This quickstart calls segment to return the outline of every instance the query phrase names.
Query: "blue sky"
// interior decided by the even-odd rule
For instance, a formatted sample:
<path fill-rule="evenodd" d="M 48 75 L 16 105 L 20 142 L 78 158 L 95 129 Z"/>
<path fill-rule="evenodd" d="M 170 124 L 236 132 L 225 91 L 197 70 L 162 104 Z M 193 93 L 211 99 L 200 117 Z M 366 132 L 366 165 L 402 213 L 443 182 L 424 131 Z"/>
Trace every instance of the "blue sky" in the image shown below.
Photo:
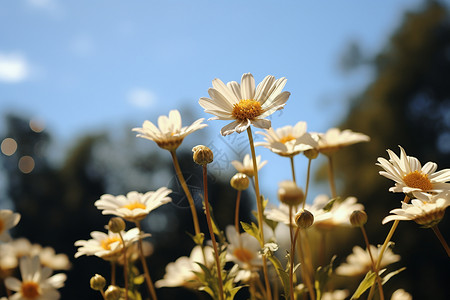
<path fill-rule="evenodd" d="M 217 77 L 224 81 L 239 80 L 243 73 L 252 72 L 258 82 L 268 74 L 289 79 L 285 89 L 292 93 L 284 111 L 273 116 L 273 127 L 292 125 L 301 120 L 307 122 L 310 131 L 325 131 L 336 124 L 343 116 L 348 106 L 348 97 L 362 88 L 371 76 L 370 70 L 362 69 L 346 75 L 339 70 L 339 59 L 349 42 L 357 41 L 368 54 L 374 54 L 386 43 L 389 35 L 400 23 L 405 10 L 417 8 L 423 1 L 415 0 L 353 1 L 348 0 L 334 1 L 131 1 L 105 0 L 95 1 L 77 0 L 20 0 L 0 2 L 0 109 L 1 113 L 13 111 L 42 120 L 60 145 L 69 145 L 77 137 L 89 131 L 109 128 L 113 130 L 125 124 L 139 127 L 146 118 L 154 122 L 159 114 L 167 114 L 170 109 L 189 107 L 199 117 L 210 118 L 197 103 L 200 97 L 206 96 L 212 80 Z M 271 182 L 289 178 L 288 174 L 279 169 L 280 164 L 289 168 L 288 161 L 280 160 L 262 148 L 257 151 L 270 161 L 265 172 L 271 172 Z M 217 133 L 226 123 L 214 120 L 206 130 L 211 138 L 220 138 Z M 227 158 L 236 159 L 228 148 Z M 222 149 L 227 149 L 227 145 L 215 144 Z M 229 139 L 220 142 L 233 145 Z M 268 196 L 273 198 L 273 189 Z"/>

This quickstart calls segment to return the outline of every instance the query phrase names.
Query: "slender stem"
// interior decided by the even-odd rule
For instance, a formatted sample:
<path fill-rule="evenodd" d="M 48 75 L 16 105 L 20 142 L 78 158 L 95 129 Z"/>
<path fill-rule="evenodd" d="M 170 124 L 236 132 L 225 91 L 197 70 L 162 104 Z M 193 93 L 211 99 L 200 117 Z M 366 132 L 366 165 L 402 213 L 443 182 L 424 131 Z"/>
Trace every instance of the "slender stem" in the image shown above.
<path fill-rule="evenodd" d="M 332 198 L 336 198 L 337 196 L 335 183 L 334 176 L 333 164 L 331 155 L 327 155 L 328 159 L 328 173 L 329 181 L 331 192 Z"/>
<path fill-rule="evenodd" d="M 258 213 L 258 226 L 260 230 L 260 241 L 261 249 L 264 245 L 264 241 L 263 220 L 263 209 L 261 200 L 260 195 L 259 187 L 258 170 L 257 166 L 255 149 L 253 141 L 252 133 L 250 127 L 248 127 L 247 130 L 249 141 L 252 157 L 254 174 L 256 201 Z M 265 256 L 262 256 L 263 262 L 263 270 L 265 281 L 267 297 L 268 300 L 272 300 L 272 296 L 271 291 L 268 275 L 267 260 Z"/>
<path fill-rule="evenodd" d="M 203 164 L 203 178 L 204 194 L 205 210 L 207 223 L 214 250 L 215 260 L 217 269 L 217 273 L 219 286 L 219 299 L 223 300 L 224 298 L 223 285 L 221 267 L 219 257 L 218 247 L 216 241 L 212 224 L 211 219 L 209 203 L 208 199 L 207 176 L 207 166 Z"/>
<path fill-rule="evenodd" d="M 368 250 L 369 256 L 371 260 L 371 267 L 373 272 L 375 272 L 376 280 L 377 280 L 378 288 L 380 296 L 380 300 L 384 300 L 384 294 L 381 279 L 378 273 L 378 272 L 375 271 L 376 266 L 371 250 L 370 245 L 366 231 L 364 227 L 365 226 L 360 226 L 360 228 L 362 232 L 366 246 L 367 250 Z"/>
<path fill-rule="evenodd" d="M 308 159 L 307 175 L 305 189 L 305 194 L 303 203 L 302 208 L 304 209 L 307 198 L 308 193 L 309 189 L 310 177 L 311 165 L 312 159 Z"/>
<path fill-rule="evenodd" d="M 238 190 L 237 193 L 236 201 L 235 214 L 235 228 L 237 233 L 241 232 L 240 231 L 239 224 L 239 216 L 240 204 L 241 194 L 241 190 Z"/>
<path fill-rule="evenodd" d="M 295 243 L 293 230 L 292 213 L 293 208 L 292 205 L 289 205 L 289 222 L 290 240 L 291 244 L 290 263 L 290 271 L 289 275 L 290 285 L 290 296 L 291 300 L 295 300 L 293 279 L 294 275 L 293 273 L 294 267 L 295 247 Z"/>
<path fill-rule="evenodd" d="M 290 158 L 291 168 L 293 181 L 296 183 L 295 171 L 294 164 L 294 157 L 292 156 L 288 157 Z"/>
<path fill-rule="evenodd" d="M 124 276 L 125 294 L 125 300 L 128 300 L 128 265 L 127 252 L 126 245 L 121 232 L 117 233 L 119 234 L 122 244 L 123 248 L 124 266 L 123 265 L 124 272 Z"/>
<path fill-rule="evenodd" d="M 100 290 L 100 292 L 102 296 L 103 299 L 106 299 L 106 296 L 104 291 L 102 290 Z"/>
<path fill-rule="evenodd" d="M 308 264 L 306 261 L 305 255 L 305 251 L 303 250 L 302 245 L 300 241 L 302 237 L 307 237 L 300 234 L 301 235 L 298 234 L 301 233 L 299 226 L 296 230 L 294 238 L 294 242 L 295 244 L 297 240 L 298 241 L 298 251 L 300 262 L 300 267 L 302 271 L 303 277 L 304 280 L 308 290 L 309 295 L 311 300 L 315 300 L 315 292 L 314 287 L 312 283 L 313 281 L 311 273 L 308 269 Z M 300 239 L 296 240 L 298 236 L 300 235 Z"/>
<path fill-rule="evenodd" d="M 397 227 L 399 223 L 399 220 L 395 220 L 379 252 L 376 265 L 374 272 L 378 274 L 383 256 L 386 249 Z M 371 300 L 374 294 L 374 292 L 375 282 L 371 287 L 367 300 Z M 406 194 L 403 202 L 408 203 L 410 199 Z"/>
<path fill-rule="evenodd" d="M 151 278 L 143 251 L 143 246 L 141 234 L 139 234 L 138 245 L 138 250 L 141 261 L 141 263 L 143 267 L 144 272 L 144 276 L 146 281 L 149 292 L 153 300 L 157 300 L 157 297 L 155 289 Z M 139 229 L 139 232 L 141 232 L 141 226 L 138 220 L 135 223 L 137 228 Z"/>
<path fill-rule="evenodd" d="M 327 233 L 325 230 L 320 230 L 320 240 L 319 259 L 319 264 L 320 266 L 324 266 L 325 264 L 326 251 Z"/>
<path fill-rule="evenodd" d="M 435 226 L 431 227 L 433 231 L 441 243 L 445 250 L 448 256 L 450 257 L 450 249 L 447 243 L 441 233 L 436 224 Z"/>
<path fill-rule="evenodd" d="M 116 263 L 115 261 L 111 261 L 111 285 L 115 286 L 116 284 Z"/>
<path fill-rule="evenodd" d="M 192 215 L 194 226 L 196 236 L 200 234 L 201 234 L 198 218 L 196 209 L 194 201 L 192 196 L 189 190 L 183 175 L 182 174 L 175 151 L 175 150 L 171 151 L 170 151 L 175 169 L 178 178 L 189 202 L 190 207 Z"/>

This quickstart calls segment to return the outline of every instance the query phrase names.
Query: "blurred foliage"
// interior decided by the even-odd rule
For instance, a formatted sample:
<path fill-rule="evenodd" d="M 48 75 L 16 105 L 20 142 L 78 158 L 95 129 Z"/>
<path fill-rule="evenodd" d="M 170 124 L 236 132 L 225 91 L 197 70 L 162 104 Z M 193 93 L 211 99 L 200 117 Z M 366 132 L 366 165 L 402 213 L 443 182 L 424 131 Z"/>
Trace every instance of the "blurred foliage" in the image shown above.
<path fill-rule="evenodd" d="M 436 162 L 439 169 L 450 168 L 450 19 L 449 8 L 440 2 L 427 1 L 419 11 L 405 13 L 403 22 L 380 53 L 370 61 L 365 60 L 366 66 L 373 69 L 374 79 L 363 91 L 352 99 L 352 106 L 345 121 L 338 125 L 341 129 L 349 129 L 369 135 L 372 141 L 345 148 L 336 155 L 336 171 L 342 194 L 355 196 L 364 204 L 369 215 L 367 228 L 371 244 L 382 244 L 391 225 L 381 225 L 381 221 L 390 210 L 401 206 L 403 195 L 390 193 L 387 189 L 395 183 L 377 174 L 381 169 L 375 165 L 378 157 L 387 157 L 386 148 L 399 153 L 398 145 L 404 147 L 408 155 L 417 157 L 423 164 L 428 161 Z M 396 243 L 394 251 L 402 256 L 401 264 L 408 269 L 397 277 L 395 284 L 390 283 L 385 287 L 390 290 L 402 287 L 413 295 L 414 299 L 450 299 L 450 291 L 447 286 L 449 278 L 449 260 L 437 239 L 431 230 L 421 228 L 413 222 L 401 222 L 393 238 Z M 438 226 L 449 241 L 450 226 L 448 215 Z M 353 45 L 352 51 L 359 48 Z"/>

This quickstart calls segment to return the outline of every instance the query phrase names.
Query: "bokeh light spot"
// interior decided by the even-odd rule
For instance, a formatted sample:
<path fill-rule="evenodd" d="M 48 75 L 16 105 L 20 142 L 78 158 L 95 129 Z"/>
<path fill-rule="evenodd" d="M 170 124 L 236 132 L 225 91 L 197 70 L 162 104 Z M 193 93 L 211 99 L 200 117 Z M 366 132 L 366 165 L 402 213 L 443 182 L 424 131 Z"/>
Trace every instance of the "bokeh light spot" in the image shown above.
<path fill-rule="evenodd" d="M 1 149 L 2 153 L 8 156 L 10 156 L 14 154 L 16 152 L 17 148 L 17 143 L 14 139 L 10 138 L 6 138 L 2 141 L 1 145 Z"/>
<path fill-rule="evenodd" d="M 37 132 L 35 133 L 39 133 L 41 132 L 45 129 L 45 125 L 43 121 L 42 120 L 32 119 L 31 119 L 29 123 L 29 125 L 32 131 Z"/>
<path fill-rule="evenodd" d="M 30 156 L 24 156 L 20 158 L 18 165 L 19 168 L 22 173 L 27 174 L 33 171 L 35 164 L 34 159 Z"/>

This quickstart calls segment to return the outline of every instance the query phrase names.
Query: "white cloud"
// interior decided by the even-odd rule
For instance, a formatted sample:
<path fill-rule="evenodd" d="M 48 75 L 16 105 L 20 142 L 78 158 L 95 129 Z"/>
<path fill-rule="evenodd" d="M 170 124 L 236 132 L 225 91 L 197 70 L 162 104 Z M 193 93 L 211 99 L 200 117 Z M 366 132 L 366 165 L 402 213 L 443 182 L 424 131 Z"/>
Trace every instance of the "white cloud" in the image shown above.
<path fill-rule="evenodd" d="M 128 92 L 127 97 L 128 102 L 134 106 L 141 108 L 147 108 L 152 106 L 156 101 L 156 95 L 151 91 L 147 89 L 141 88 L 133 88 Z"/>
<path fill-rule="evenodd" d="M 15 83 L 23 81 L 29 78 L 30 72 L 30 66 L 26 59 L 23 55 L 16 53 L 4 54 L 6 53 L 0 53 L 0 81 L 11 83 Z"/>
<path fill-rule="evenodd" d="M 26 3 L 27 3 L 29 7 L 47 12 L 56 17 L 61 17 L 63 13 L 62 8 L 60 4 L 57 0 L 27 0 Z"/>

